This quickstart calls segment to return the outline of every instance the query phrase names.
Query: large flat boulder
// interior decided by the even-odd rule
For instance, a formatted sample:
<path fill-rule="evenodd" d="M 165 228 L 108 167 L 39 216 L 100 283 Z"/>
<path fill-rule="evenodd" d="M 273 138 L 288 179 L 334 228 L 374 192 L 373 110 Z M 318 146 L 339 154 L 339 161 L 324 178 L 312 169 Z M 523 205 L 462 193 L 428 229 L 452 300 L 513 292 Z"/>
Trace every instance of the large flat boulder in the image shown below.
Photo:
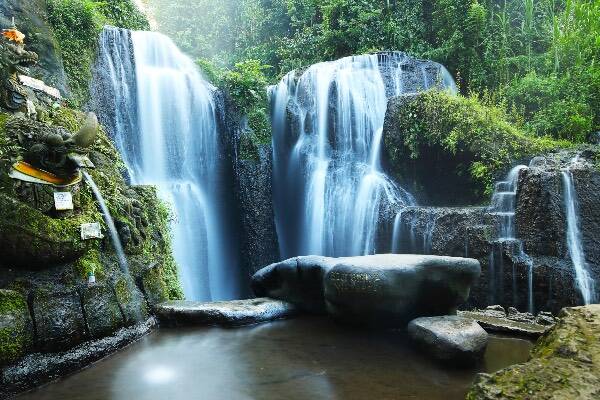
<path fill-rule="evenodd" d="M 415 317 L 441 315 L 455 313 L 457 306 L 468 299 L 470 287 L 479 279 L 480 267 L 478 260 L 448 257 L 387 254 L 355 257 L 335 258 L 310 256 L 293 258 L 264 268 L 253 276 L 253 287 L 257 295 L 273 297 L 293 303 L 303 310 L 328 313 L 338 320 L 351 323 L 396 326 L 403 326 Z"/>
<path fill-rule="evenodd" d="M 480 374 L 476 380 L 467 396 L 467 400 L 507 399 L 548 399 L 592 400 L 600 398 L 600 304 L 563 309 L 555 326 L 547 332 L 538 340 L 531 353 L 531 360 L 526 363 L 509 367 L 492 374 Z"/>
<path fill-rule="evenodd" d="M 162 324 L 169 326 L 196 325 L 210 325 L 239 326 L 257 324 L 290 317 L 297 313 L 297 308 L 292 304 L 284 301 L 267 298 L 258 298 L 254 299 L 214 302 L 170 301 L 159 304 L 155 307 L 157 317 Z"/>
<path fill-rule="evenodd" d="M 326 309 L 323 284 L 324 276 L 337 262 L 334 258 L 315 256 L 305 256 L 303 257 L 296 257 L 272 264 L 259 270 L 252 278 L 252 288 L 257 297 L 269 297 L 284 300 L 292 303 L 306 311 L 320 313 L 324 313 Z"/>
<path fill-rule="evenodd" d="M 476 363 L 483 357 L 488 341 L 488 334 L 474 319 L 457 316 L 440 316 L 436 317 L 421 317 L 410 322 L 408 326 L 408 333 L 412 340 L 433 357 L 443 362 L 462 365 L 468 365 Z"/>

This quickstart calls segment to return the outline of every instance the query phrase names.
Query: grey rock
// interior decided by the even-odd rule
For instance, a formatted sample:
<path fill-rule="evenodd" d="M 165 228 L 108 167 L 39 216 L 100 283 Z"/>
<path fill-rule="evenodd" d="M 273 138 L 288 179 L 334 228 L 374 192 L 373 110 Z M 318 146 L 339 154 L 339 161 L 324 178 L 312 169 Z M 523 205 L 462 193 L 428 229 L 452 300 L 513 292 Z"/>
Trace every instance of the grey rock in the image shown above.
<path fill-rule="evenodd" d="M 526 337 L 537 338 L 543 334 L 548 330 L 549 326 L 539 324 L 534 321 L 525 322 L 512 320 L 505 316 L 503 316 L 483 310 L 475 310 L 471 311 L 458 311 L 459 316 L 470 318 L 477 321 L 481 327 L 490 332 L 504 333 L 516 336 L 522 336 Z"/>
<path fill-rule="evenodd" d="M 408 333 L 410 337 L 414 341 L 433 357 L 441 361 L 464 365 L 472 364 L 481 359 L 487 346 L 488 335 L 484 329 L 473 319 L 457 316 L 439 316 L 437 317 L 422 317 L 411 321 L 408 326 Z"/>
<path fill-rule="evenodd" d="M 32 306 L 36 330 L 36 337 L 37 347 L 44 351 L 58 351 L 66 349 L 81 342 L 86 338 L 85 325 L 79 294 L 74 290 L 65 289 L 61 290 L 54 288 L 50 290 L 43 288 L 39 288 L 34 291 L 33 297 Z"/>
<path fill-rule="evenodd" d="M 329 314 L 341 321 L 352 323 L 393 326 L 403 326 L 412 319 L 421 316 L 445 315 L 455 313 L 458 306 L 467 300 L 471 286 L 477 281 L 480 273 L 480 266 L 478 260 L 448 257 L 413 255 L 389 255 L 350 257 L 337 260 L 335 266 L 328 271 L 324 279 L 325 299 Z"/>
<path fill-rule="evenodd" d="M 440 315 L 454 312 L 457 306 L 468 299 L 470 285 L 477 281 L 480 271 L 479 263 L 475 260 L 449 257 L 402 255 L 387 254 L 357 257 L 334 258 L 311 256 L 293 258 L 261 269 L 253 277 L 253 288 L 257 296 L 266 296 L 288 301 L 309 312 L 326 312 L 340 320 L 352 323 L 402 326 L 415 317 L 429 315 Z"/>
<path fill-rule="evenodd" d="M 284 301 L 267 298 L 258 298 L 254 299 L 216 302 L 169 301 L 160 304 L 155 307 L 156 315 L 161 324 L 169 326 L 196 325 L 213 325 L 238 326 L 262 323 L 289 317 L 297 314 L 298 310 L 293 304 Z"/>
<path fill-rule="evenodd" d="M 105 284 L 100 283 L 82 287 L 81 292 L 82 303 L 85 314 L 87 325 L 90 335 L 94 338 L 98 338 L 109 335 L 123 326 L 124 322 L 122 314 L 114 292 L 112 288 Z"/>
<path fill-rule="evenodd" d="M 121 310 L 126 326 L 130 326 L 146 320 L 148 317 L 148 309 L 146 300 L 132 279 L 128 276 L 120 275 L 113 283 L 113 287 L 117 301 Z"/>
<path fill-rule="evenodd" d="M 292 258 L 284 261 L 272 264 L 256 272 L 252 278 L 252 288 L 257 297 L 270 297 L 287 301 L 296 305 L 305 311 L 320 313 L 324 313 L 326 309 L 323 284 L 324 276 L 336 263 L 336 259 L 318 256 L 305 256 Z"/>

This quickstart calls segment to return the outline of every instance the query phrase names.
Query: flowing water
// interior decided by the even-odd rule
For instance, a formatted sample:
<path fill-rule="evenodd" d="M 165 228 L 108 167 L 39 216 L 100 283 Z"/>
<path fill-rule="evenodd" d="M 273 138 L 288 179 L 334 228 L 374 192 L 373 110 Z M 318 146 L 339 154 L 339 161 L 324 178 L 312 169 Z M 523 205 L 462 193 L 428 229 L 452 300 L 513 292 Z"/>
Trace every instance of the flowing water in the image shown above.
<path fill-rule="evenodd" d="M 226 168 L 217 123 L 218 114 L 214 87 L 203 79 L 193 61 L 186 56 L 164 35 L 153 32 L 133 32 L 109 27 L 101 34 L 98 62 L 92 89 L 97 93 L 97 112 L 101 121 L 107 126 L 127 166 L 132 184 L 154 185 L 158 187 L 160 196 L 170 204 L 174 214 L 172 226 L 174 254 L 177 261 L 186 298 L 190 300 L 220 300 L 240 297 L 236 250 L 227 213 L 228 196 L 225 190 Z"/>
<path fill-rule="evenodd" d="M 586 260 L 582 241 L 578 211 L 578 205 L 577 194 L 575 189 L 572 171 L 570 169 L 562 170 L 562 177 L 564 189 L 564 201 L 566 213 L 567 225 L 567 243 L 570 257 L 575 270 L 576 284 L 582 295 L 585 304 L 596 302 L 595 283 L 588 270 L 588 266 Z M 577 160 L 573 160 L 571 164 L 576 164 Z"/>
<path fill-rule="evenodd" d="M 382 133 L 388 98 L 427 89 L 433 86 L 455 90 L 452 78 L 441 65 L 411 59 L 400 52 L 350 57 L 314 65 L 301 74 L 294 71 L 285 76 L 279 84 L 271 89 L 274 157 L 274 204 L 278 237 L 283 258 L 311 254 L 333 256 L 369 255 L 375 251 L 375 239 L 379 214 L 385 208 L 398 209 L 415 203 L 412 196 L 396 184 L 382 171 L 381 160 Z"/>
<path fill-rule="evenodd" d="M 296 319 L 237 329 L 205 328 L 160 329 L 116 354 L 76 374 L 19 397 L 19 399 L 122 400 L 138 399 L 151 400 L 178 400 L 199 399 L 222 400 L 268 400 L 397 399 L 462 400 L 477 372 L 493 372 L 509 365 L 526 361 L 532 344 L 527 340 L 505 338 L 491 335 L 483 363 L 477 367 L 464 369 L 439 365 L 420 353 L 401 333 L 392 331 L 383 332 L 349 329 L 323 317 L 303 317 Z"/>
<path fill-rule="evenodd" d="M 128 262 L 123 249 L 120 238 L 113 219 L 101 193 L 94 181 L 87 171 L 83 170 L 82 173 L 86 182 L 91 188 L 100 208 L 105 222 L 107 226 L 109 235 L 121 269 L 124 274 L 128 275 L 129 271 Z"/>
<path fill-rule="evenodd" d="M 523 242 L 516 237 L 515 220 L 519 173 L 529 167 L 520 165 L 513 168 L 508 174 L 505 181 L 497 182 L 490 206 L 490 213 L 499 219 L 497 237 L 494 243 L 490 257 L 490 273 L 491 277 L 490 286 L 490 302 L 495 303 L 498 297 L 503 298 L 503 278 L 504 274 L 503 267 L 504 253 L 506 249 L 513 260 L 512 283 L 513 305 L 516 305 L 517 292 L 516 271 L 515 264 L 520 263 L 527 266 L 527 307 L 529 312 L 534 313 L 535 309 L 533 294 L 533 260 L 524 252 Z"/>

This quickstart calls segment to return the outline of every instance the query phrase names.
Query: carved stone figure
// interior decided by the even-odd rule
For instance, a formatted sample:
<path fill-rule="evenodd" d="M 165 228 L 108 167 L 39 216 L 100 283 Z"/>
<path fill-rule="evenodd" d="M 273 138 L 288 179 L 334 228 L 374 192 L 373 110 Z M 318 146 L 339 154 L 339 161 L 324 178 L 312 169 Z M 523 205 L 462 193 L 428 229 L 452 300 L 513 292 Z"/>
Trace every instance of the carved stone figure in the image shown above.
<path fill-rule="evenodd" d="M 13 118 L 6 123 L 6 131 L 17 140 L 23 151 L 23 161 L 30 167 L 41 170 L 41 173 L 49 173 L 60 179 L 68 179 L 77 174 L 77 169 L 82 166 L 88 166 L 89 161 L 85 155 L 97 136 L 98 128 L 98 122 L 95 113 L 88 113 L 85 124 L 77 133 L 73 134 L 63 128 L 45 124 L 28 118 Z M 31 175 L 27 169 L 17 165 L 16 168 L 19 172 L 33 176 L 44 180 L 44 176 L 39 176 L 40 172 Z M 49 179 L 47 183 L 60 184 Z"/>
<path fill-rule="evenodd" d="M 0 39 L 0 87 L 2 106 L 13 111 L 27 111 L 27 96 L 18 78 L 18 74 L 27 74 L 29 66 L 34 65 L 38 60 L 38 54 L 24 49 L 24 35 L 13 26 L 12 28 L 3 30 Z"/>

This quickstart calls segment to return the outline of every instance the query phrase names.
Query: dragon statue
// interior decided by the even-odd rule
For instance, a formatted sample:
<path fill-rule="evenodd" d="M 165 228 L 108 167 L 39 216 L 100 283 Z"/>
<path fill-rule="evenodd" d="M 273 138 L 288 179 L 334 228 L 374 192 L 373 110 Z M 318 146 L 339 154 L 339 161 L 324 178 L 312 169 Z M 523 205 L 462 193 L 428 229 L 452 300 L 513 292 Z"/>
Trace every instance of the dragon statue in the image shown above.
<path fill-rule="evenodd" d="M 25 35 L 18 31 L 13 22 L 13 27 L 2 31 L 0 37 L 0 86 L 2 106 L 12 111 L 26 110 L 27 95 L 23 87 L 19 81 L 18 74 L 29 74 L 28 68 L 38 62 L 38 54 L 24 49 L 24 41 Z"/>

